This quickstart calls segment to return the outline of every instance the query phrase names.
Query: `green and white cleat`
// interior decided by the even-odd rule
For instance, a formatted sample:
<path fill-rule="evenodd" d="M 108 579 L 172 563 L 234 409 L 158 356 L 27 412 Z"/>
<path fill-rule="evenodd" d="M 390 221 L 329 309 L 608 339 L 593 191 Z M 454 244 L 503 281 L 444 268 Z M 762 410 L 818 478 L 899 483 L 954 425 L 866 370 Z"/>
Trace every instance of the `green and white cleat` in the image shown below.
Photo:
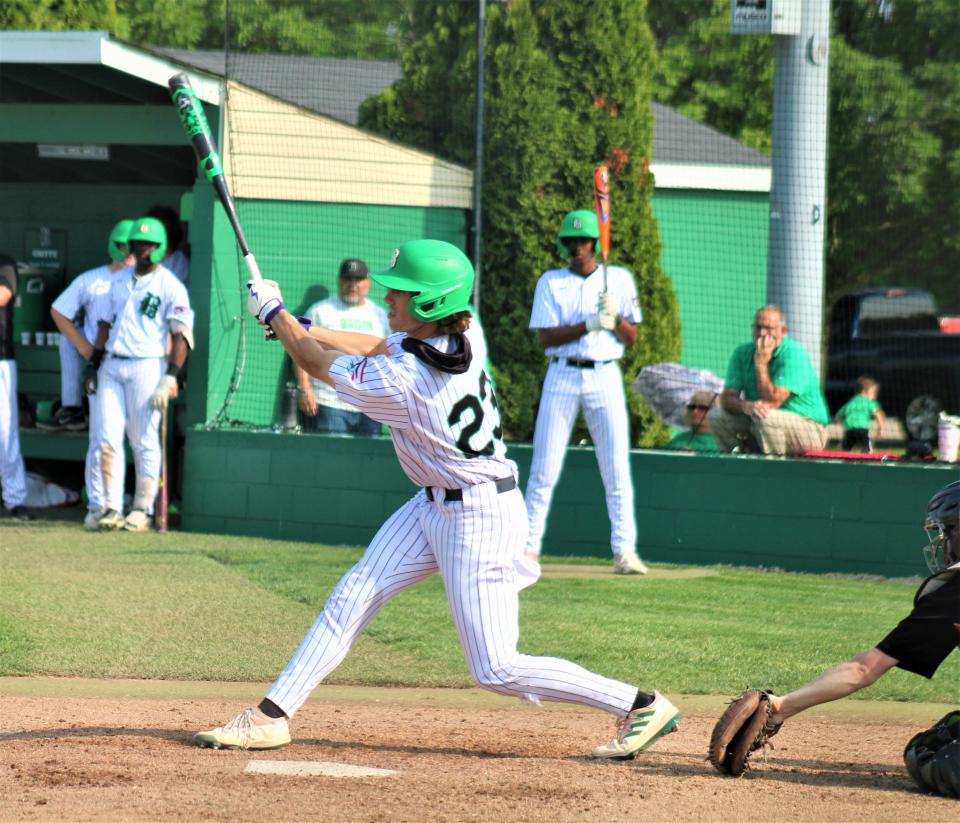
<path fill-rule="evenodd" d="M 631 711 L 619 726 L 617 737 L 610 742 L 593 750 L 592 757 L 602 759 L 631 759 L 648 748 L 665 734 L 676 731 L 680 720 L 680 713 L 674 705 L 659 693 L 655 692 L 655 700 L 651 705 Z"/>
<path fill-rule="evenodd" d="M 194 737 L 194 743 L 201 748 L 229 749 L 266 750 L 282 748 L 291 742 L 287 718 L 272 719 L 268 717 L 254 706 L 246 709 L 224 726 L 209 731 L 197 733 Z"/>

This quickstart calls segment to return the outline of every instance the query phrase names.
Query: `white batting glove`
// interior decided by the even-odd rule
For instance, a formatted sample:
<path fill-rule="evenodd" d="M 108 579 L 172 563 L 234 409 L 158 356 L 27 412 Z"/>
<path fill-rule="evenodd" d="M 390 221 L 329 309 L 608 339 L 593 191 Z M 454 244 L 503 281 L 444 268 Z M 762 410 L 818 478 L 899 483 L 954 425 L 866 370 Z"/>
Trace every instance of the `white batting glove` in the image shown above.
<path fill-rule="evenodd" d="M 161 410 L 167 407 L 170 398 L 177 386 L 177 382 L 174 376 L 166 373 L 161 379 L 157 387 L 151 397 L 151 404 L 154 409 Z"/>
<path fill-rule="evenodd" d="M 617 318 L 613 315 L 601 312 L 590 316 L 586 319 L 585 323 L 587 330 L 592 332 L 601 330 L 612 331 L 617 327 Z"/>
<path fill-rule="evenodd" d="M 279 311 L 285 307 L 279 286 L 274 280 L 264 280 L 259 283 L 251 279 L 247 284 L 249 295 L 247 303 L 248 311 L 263 325 L 267 325 Z"/>
<path fill-rule="evenodd" d="M 602 292 L 599 297 L 597 307 L 598 313 L 605 313 L 614 316 L 618 314 L 619 307 L 614 297 L 608 292 Z"/>

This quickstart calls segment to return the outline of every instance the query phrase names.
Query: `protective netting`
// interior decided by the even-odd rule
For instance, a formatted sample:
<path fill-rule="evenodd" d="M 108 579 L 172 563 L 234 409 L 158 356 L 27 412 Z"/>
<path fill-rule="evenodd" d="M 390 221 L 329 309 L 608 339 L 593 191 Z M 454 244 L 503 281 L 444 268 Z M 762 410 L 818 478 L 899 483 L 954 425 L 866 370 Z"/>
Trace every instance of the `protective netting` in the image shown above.
<path fill-rule="evenodd" d="M 874 2 L 778 3 L 786 16 L 773 19 L 772 2 L 736 0 L 734 32 L 729 4 L 647 2 L 649 50 L 631 54 L 583 29 L 573 0 L 485 3 L 483 173 L 474 180 L 476 149 L 477 28 L 481 4 L 474 1 L 310 4 L 230 1 L 226 7 L 226 51 L 167 50 L 179 60 L 228 78 L 221 133 L 224 162 L 248 240 L 266 277 L 280 281 L 288 308 L 374 332 L 371 310 L 362 318 L 338 273 L 343 260 L 361 260 L 372 272 L 388 267 L 395 246 L 418 237 L 443 238 L 480 257 L 480 306 L 504 403 L 508 436 L 529 439 L 534 402 L 512 369 L 542 375 L 543 353 L 527 328 L 537 275 L 560 266 L 555 233 L 566 210 L 592 207 L 592 167 L 603 162 L 611 166 L 612 262 L 635 270 L 648 335 L 640 356 L 624 360 L 625 379 L 650 405 L 633 407 L 634 442 L 688 448 L 713 447 L 794 454 L 828 448 L 903 449 L 910 438 L 936 445 L 941 412 L 960 414 L 960 337 L 951 319 L 960 313 L 960 209 L 960 102 L 955 87 L 960 16 L 943 6 L 936 21 L 919 4 Z M 218 220 L 213 230 L 208 425 L 294 428 L 305 425 L 306 392 L 278 343 L 267 343 L 244 307 L 242 269 L 228 225 Z M 651 192 L 654 235 L 623 234 L 627 216 Z M 250 29 L 251 6 L 289 17 L 287 36 Z M 603 10 L 625 25 L 645 4 L 625 1 Z M 626 94 L 618 84 L 617 60 L 643 79 Z M 689 426 L 710 413 L 717 437 L 698 440 Z M 475 185 L 481 188 L 482 243 L 476 244 Z M 367 300 L 382 306 L 383 290 L 362 280 Z M 514 164 L 520 193 L 512 197 L 502 183 Z M 638 117 L 631 133 L 614 128 L 632 115 Z"/>

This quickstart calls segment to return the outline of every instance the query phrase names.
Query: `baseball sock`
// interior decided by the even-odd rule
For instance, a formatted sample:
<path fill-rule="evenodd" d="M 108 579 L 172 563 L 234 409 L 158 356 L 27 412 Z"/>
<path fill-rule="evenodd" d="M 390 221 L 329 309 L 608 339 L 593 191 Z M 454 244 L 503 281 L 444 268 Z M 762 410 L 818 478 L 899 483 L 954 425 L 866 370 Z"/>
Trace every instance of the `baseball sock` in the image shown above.
<path fill-rule="evenodd" d="M 258 705 L 258 709 L 270 718 L 274 719 L 287 718 L 286 714 L 272 701 L 265 697 Z"/>
<path fill-rule="evenodd" d="M 647 707 L 653 703 L 655 699 L 655 694 L 651 692 L 647 692 L 640 690 L 638 690 L 634 703 L 630 711 L 632 711 Z"/>

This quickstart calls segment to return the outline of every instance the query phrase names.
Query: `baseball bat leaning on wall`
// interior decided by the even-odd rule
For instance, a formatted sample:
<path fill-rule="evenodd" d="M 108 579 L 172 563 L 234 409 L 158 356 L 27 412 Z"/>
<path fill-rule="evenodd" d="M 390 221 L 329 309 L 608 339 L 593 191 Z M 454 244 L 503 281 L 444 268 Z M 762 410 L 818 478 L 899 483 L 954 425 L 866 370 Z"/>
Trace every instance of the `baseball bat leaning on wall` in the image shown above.
<path fill-rule="evenodd" d="M 181 73 L 169 78 L 168 85 L 172 100 L 178 112 L 181 123 L 192 144 L 201 166 L 225 211 L 233 229 L 251 279 L 259 283 L 262 277 L 254 257 L 249 248 L 238 217 L 234 201 L 226 182 L 221 163 L 203 108 L 187 76 Z"/>
<path fill-rule="evenodd" d="M 164 405 L 161 411 L 160 439 L 161 443 L 161 469 L 159 495 L 157 507 L 156 528 L 157 532 L 166 532 L 168 528 L 169 499 L 168 494 L 168 456 L 167 439 L 168 405 Z"/>
<path fill-rule="evenodd" d="M 602 165 L 595 168 L 594 173 L 594 198 L 598 221 L 600 238 L 599 238 L 603 269 L 603 291 L 607 292 L 607 263 L 610 246 L 610 213 L 609 190 L 609 174 L 607 166 Z"/>

